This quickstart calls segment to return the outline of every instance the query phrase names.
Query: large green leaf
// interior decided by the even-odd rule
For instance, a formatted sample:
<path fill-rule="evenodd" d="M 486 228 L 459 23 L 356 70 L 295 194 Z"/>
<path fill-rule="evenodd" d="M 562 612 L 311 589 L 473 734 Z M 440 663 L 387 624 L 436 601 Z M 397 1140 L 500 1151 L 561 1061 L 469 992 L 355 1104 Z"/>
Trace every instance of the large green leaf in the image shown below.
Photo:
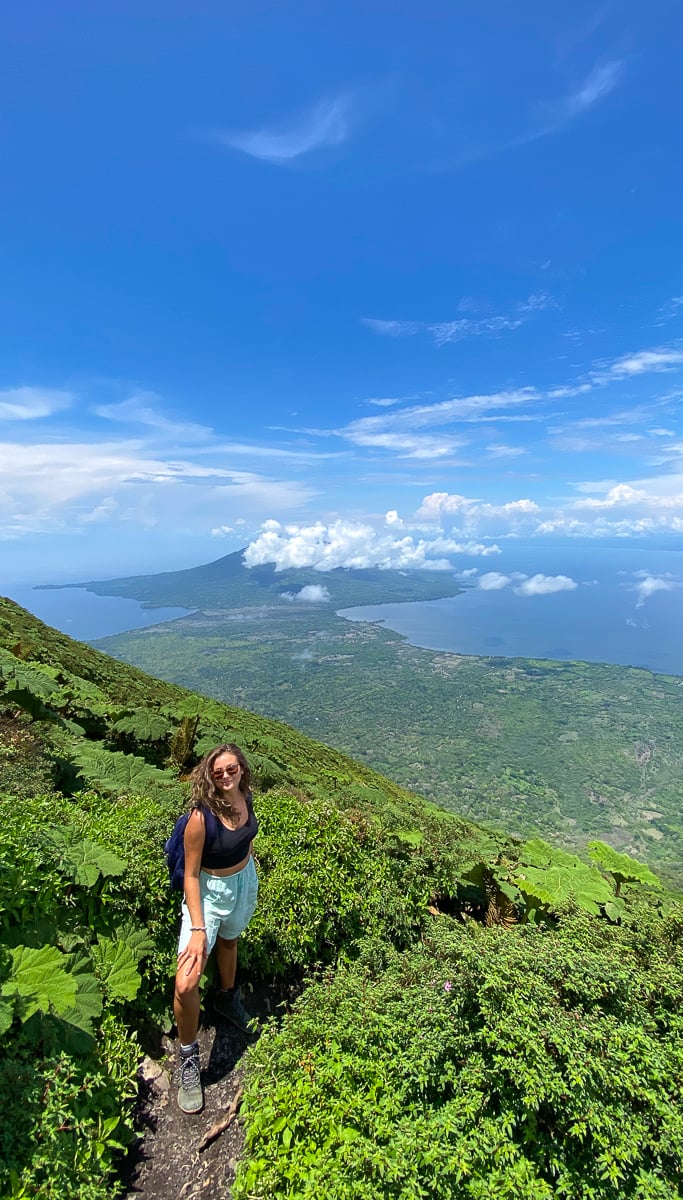
<path fill-rule="evenodd" d="M 48 1013 L 51 1009 L 60 1016 L 75 1005 L 77 993 L 77 979 L 64 968 L 68 961 L 56 947 L 45 946 L 38 949 L 22 946 L 11 949 L 12 971 L 0 990 L 3 998 L 19 1000 L 19 1014 L 24 1021 L 37 1012 Z"/>
<path fill-rule="evenodd" d="M 91 888 L 101 876 L 108 877 L 121 875 L 126 869 L 127 863 L 99 844 L 79 835 L 77 831 L 70 827 L 57 827 L 48 831 L 44 835 L 47 841 L 58 851 L 62 864 L 72 876 L 78 884 Z"/>
<path fill-rule="evenodd" d="M 76 744 L 71 756 L 80 773 L 89 783 L 102 790 L 111 792 L 144 791 L 146 786 L 154 784 L 169 784 L 172 778 L 166 773 L 151 766 L 142 758 L 134 755 L 108 751 L 99 747 L 95 749 L 86 743 Z"/>
<path fill-rule="evenodd" d="M 116 939 L 128 945 L 137 961 L 153 953 L 155 949 L 155 944 L 152 938 L 144 926 L 136 926 L 131 922 L 116 928 Z"/>
<path fill-rule="evenodd" d="M 564 865 L 550 865 L 545 868 L 527 867 L 515 877 L 515 882 L 521 891 L 536 898 L 539 902 L 552 908 L 573 898 L 581 907 L 595 915 L 599 914 L 600 908 L 612 898 L 612 893 L 607 882 L 597 870 L 586 867 L 581 870 Z"/>
<path fill-rule="evenodd" d="M 614 848 L 599 840 L 594 840 L 587 843 L 587 849 L 591 860 L 614 876 L 615 880 L 622 882 L 639 882 L 655 888 L 661 888 L 661 884 L 657 876 L 644 864 L 626 854 L 617 852 Z"/>
<path fill-rule="evenodd" d="M 113 729 L 117 732 L 129 734 L 139 741 L 159 741 L 166 737 L 171 731 L 171 724 L 167 718 L 155 710 L 147 708 L 142 708 L 132 713 L 128 713 L 115 722 Z"/>
<path fill-rule="evenodd" d="M 61 1020 L 91 1036 L 94 1032 L 94 1021 L 102 1012 L 103 1000 L 101 991 L 96 977 L 90 973 L 82 974 L 73 974 L 77 984 L 76 998 L 74 1005 L 60 1012 Z"/>
<path fill-rule="evenodd" d="M 4 1035 L 11 1026 L 13 1018 L 13 1006 L 0 999 L 0 1038 Z"/>
<path fill-rule="evenodd" d="M 571 853 L 551 848 L 540 839 L 532 839 L 520 848 L 519 862 L 511 871 L 512 880 L 522 892 L 542 905 L 553 908 L 571 899 L 575 900 L 583 909 L 598 915 L 601 906 L 612 900 L 612 892 L 607 881 L 596 868 L 588 865 Z"/>
<path fill-rule="evenodd" d="M 110 998 L 115 999 L 131 1000 L 136 996 L 141 982 L 136 955 L 127 943 L 101 935 L 90 951 L 99 978 Z"/>
<path fill-rule="evenodd" d="M 526 842 L 522 847 L 519 853 L 520 861 L 529 866 L 544 867 L 554 858 L 560 853 L 539 838 L 534 838 Z"/>
<path fill-rule="evenodd" d="M 57 684 L 43 671 L 16 658 L 12 655 L 5 651 L 0 651 L 0 680 L 4 681 L 7 692 L 27 692 L 43 700 L 47 699 L 58 690 Z"/>

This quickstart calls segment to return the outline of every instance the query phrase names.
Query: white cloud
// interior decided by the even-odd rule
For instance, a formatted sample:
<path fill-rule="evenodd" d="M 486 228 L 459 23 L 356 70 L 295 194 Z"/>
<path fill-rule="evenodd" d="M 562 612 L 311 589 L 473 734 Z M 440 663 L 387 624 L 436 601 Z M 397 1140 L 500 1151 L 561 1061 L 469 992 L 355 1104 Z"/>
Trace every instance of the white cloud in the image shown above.
<path fill-rule="evenodd" d="M 84 524 L 109 519 L 188 529 L 207 529 L 227 522 L 219 517 L 237 515 L 247 507 L 257 521 L 266 512 L 296 510 L 312 498 L 314 490 L 293 480 L 269 479 L 257 474 L 149 452 L 137 441 L 101 443 L 0 443 L 0 533 L 16 536 L 30 532 L 74 529 Z"/>
<path fill-rule="evenodd" d="M 245 551 L 244 560 L 246 567 L 273 562 L 277 570 L 308 567 L 321 571 L 333 570 L 340 567 L 358 569 L 377 567 L 384 569 L 430 569 L 449 570 L 453 568 L 449 556 L 456 554 L 488 554 L 498 552 L 498 548 L 475 543 L 460 543 L 438 537 L 430 539 L 416 538 L 408 534 L 399 538 L 384 532 L 377 532 L 371 525 L 359 522 L 338 520 L 331 524 L 320 522 L 310 525 L 283 525 L 271 519 L 262 526 L 261 532 Z"/>
<path fill-rule="evenodd" d="M 9 421 L 19 421 L 34 420 L 48 417 L 71 406 L 76 397 L 74 393 L 56 389 L 23 386 L 9 389 L 0 390 L 0 420 Z"/>
<path fill-rule="evenodd" d="M 634 587 L 637 597 L 636 607 L 639 608 L 645 604 L 646 600 L 659 591 L 669 591 L 673 590 L 681 585 L 669 577 L 655 576 L 645 572 L 639 572 L 640 577 Z"/>
<path fill-rule="evenodd" d="M 533 532 L 542 513 L 538 504 L 527 497 L 497 505 L 456 494 L 437 492 L 424 497 L 415 515 L 417 520 L 439 523 L 443 528 L 467 533 L 478 532 Z"/>
<path fill-rule="evenodd" d="M 358 430 L 353 433 L 346 434 L 355 445 L 396 451 L 400 458 L 423 459 L 434 459 L 444 457 L 452 454 L 465 444 L 464 439 L 446 435 L 437 436 L 413 433 L 375 432 Z"/>
<path fill-rule="evenodd" d="M 640 537 L 665 532 L 683 533 L 683 471 L 624 482 L 609 480 L 573 483 L 570 487 L 583 494 L 540 504 L 528 497 L 496 504 L 457 493 L 434 492 L 424 496 L 414 515 L 412 524 L 427 528 L 437 526 L 446 533 L 461 538 L 560 535 L 574 537 Z"/>
<path fill-rule="evenodd" d="M 670 347 L 665 347 L 651 350 L 645 350 L 635 353 L 626 355 L 616 360 L 608 367 L 608 378 L 619 379 L 640 375 L 645 373 L 669 371 L 683 364 L 683 350 Z"/>
<path fill-rule="evenodd" d="M 110 521 L 116 514 L 120 512 L 120 507 L 114 496 L 108 496 L 90 511 L 80 515 L 79 520 L 86 524 Z"/>
<path fill-rule="evenodd" d="M 225 132 L 215 135 L 215 140 L 232 149 L 240 151 L 252 157 L 277 165 L 287 164 L 313 151 L 338 145 L 346 141 L 350 134 L 351 124 L 351 99 L 348 95 L 322 101 L 287 124 L 275 127 L 243 132 Z"/>
<path fill-rule="evenodd" d="M 594 481 L 585 481 L 577 482 L 572 484 L 576 491 L 589 494 L 595 492 L 604 494 L 608 492 L 617 485 L 617 481 L 613 479 L 606 479 Z"/>
<path fill-rule="evenodd" d="M 486 445 L 486 451 L 490 458 L 501 458 L 516 457 L 526 453 L 526 448 L 519 446 L 512 446 L 500 443 Z"/>
<path fill-rule="evenodd" d="M 211 535 L 215 537 L 228 536 L 235 533 L 235 529 L 229 525 L 222 525 L 211 529 Z"/>
<path fill-rule="evenodd" d="M 569 577 L 564 575 L 549 576 L 539 573 L 523 581 L 514 588 L 516 594 L 522 596 L 530 596 L 545 595 L 567 590 L 573 590 L 577 589 L 577 583 Z"/>
<path fill-rule="evenodd" d="M 430 545 L 433 553 L 440 553 L 450 555 L 458 555 L 463 554 L 485 557 L 501 553 L 500 548 L 496 543 L 486 543 L 470 541 L 461 541 L 453 538 L 438 536 L 430 540 Z"/>
<path fill-rule="evenodd" d="M 557 303 L 551 295 L 545 291 L 539 291 L 529 295 L 525 301 L 520 302 L 518 306 L 519 310 L 524 313 L 542 311 L 553 308 L 557 308 Z"/>
<path fill-rule="evenodd" d="M 403 522 L 398 513 L 397 510 L 390 510 L 385 515 L 385 522 L 388 527 L 400 528 L 403 526 Z"/>
<path fill-rule="evenodd" d="M 280 594 L 286 599 L 294 602 L 315 603 L 328 602 L 331 598 L 330 594 L 327 588 L 321 585 L 306 585 L 300 589 L 298 593 L 290 593 L 286 592 Z"/>
<path fill-rule="evenodd" d="M 478 583 L 479 588 L 486 591 L 493 590 L 500 590 L 508 586 L 511 582 L 510 576 L 496 572 L 489 572 L 480 577 Z"/>
<path fill-rule="evenodd" d="M 617 484 L 609 489 L 603 498 L 591 497 L 574 501 L 572 507 L 576 510 L 612 508 L 630 506 L 648 499 L 647 493 L 643 488 L 639 489 L 627 484 Z"/>

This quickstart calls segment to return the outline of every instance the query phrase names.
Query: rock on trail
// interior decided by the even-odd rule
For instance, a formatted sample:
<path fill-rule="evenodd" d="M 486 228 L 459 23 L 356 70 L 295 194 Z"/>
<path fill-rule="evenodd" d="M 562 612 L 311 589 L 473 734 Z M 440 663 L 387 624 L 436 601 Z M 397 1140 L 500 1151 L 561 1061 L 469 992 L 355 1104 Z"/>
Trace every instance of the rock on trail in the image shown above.
<path fill-rule="evenodd" d="M 205 1104 L 201 1114 L 189 1115 L 178 1110 L 173 1075 L 176 1063 L 175 1046 L 168 1038 L 163 1040 L 168 1059 L 162 1063 L 146 1057 L 139 1068 L 140 1092 L 138 1115 L 140 1139 L 129 1155 L 126 1200 L 218 1200 L 229 1200 L 238 1160 L 242 1151 L 243 1135 L 238 1117 L 202 1150 L 201 1143 L 212 1128 L 224 1120 L 242 1085 L 241 1059 L 251 1040 L 220 1018 L 213 1024 L 213 1016 L 205 1016 L 199 1034 Z"/>

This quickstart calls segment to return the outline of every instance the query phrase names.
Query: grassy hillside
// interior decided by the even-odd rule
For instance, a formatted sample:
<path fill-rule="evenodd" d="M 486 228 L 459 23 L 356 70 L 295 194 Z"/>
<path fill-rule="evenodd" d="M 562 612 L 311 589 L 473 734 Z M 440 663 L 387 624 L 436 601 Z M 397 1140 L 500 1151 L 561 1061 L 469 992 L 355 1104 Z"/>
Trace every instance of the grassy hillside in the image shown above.
<path fill-rule="evenodd" d="M 179 897 L 169 891 L 161 846 L 188 792 L 182 777 L 206 748 L 227 737 L 244 745 L 254 770 L 261 891 L 257 912 L 241 944 L 242 974 L 266 987 L 278 978 L 299 981 L 301 997 L 283 1019 L 271 1022 L 246 1057 L 245 1149 L 232 1193 L 237 1200 L 489 1199 L 662 1200 L 679 1195 L 683 1182 L 683 1113 L 678 1082 L 683 1072 L 683 911 L 645 866 L 597 841 L 583 860 L 533 839 L 522 841 L 491 833 L 435 808 L 365 767 L 285 726 L 154 679 L 52 631 L 8 600 L 0 604 L 0 862 L 0 1090 L 8 1101 L 0 1137 L 0 1194 L 19 1200 L 100 1200 L 121 1194 L 120 1157 L 130 1140 L 139 1044 L 168 1023 Z M 186 1152 L 195 1153 L 191 1121 Z"/>
<path fill-rule="evenodd" d="M 578 850 L 592 837 L 604 838 L 628 853 L 652 861 L 671 883 L 683 888 L 683 683 L 681 679 L 618 666 L 461 656 L 416 648 L 382 627 L 337 618 L 328 605 L 289 606 L 285 611 L 237 609 L 219 614 L 198 613 L 182 620 L 110 638 L 98 643 L 118 658 L 202 692 L 283 720 L 363 761 L 408 788 L 465 817 L 524 836 L 533 832 Z"/>

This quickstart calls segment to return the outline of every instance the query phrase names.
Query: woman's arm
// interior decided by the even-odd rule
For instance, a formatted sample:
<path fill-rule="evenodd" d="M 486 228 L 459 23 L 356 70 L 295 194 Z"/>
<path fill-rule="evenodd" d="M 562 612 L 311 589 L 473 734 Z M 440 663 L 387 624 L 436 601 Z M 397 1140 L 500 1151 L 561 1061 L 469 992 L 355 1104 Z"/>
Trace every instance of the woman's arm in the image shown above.
<path fill-rule="evenodd" d="M 205 839 L 205 821 L 203 813 L 198 809 L 193 809 L 186 825 L 184 837 L 185 861 L 184 884 L 185 900 L 190 914 L 191 924 L 194 928 L 187 946 L 178 956 L 178 966 L 185 965 L 188 976 L 195 969 L 200 976 L 207 957 L 207 940 L 200 890 L 200 876 L 201 862 Z"/>

